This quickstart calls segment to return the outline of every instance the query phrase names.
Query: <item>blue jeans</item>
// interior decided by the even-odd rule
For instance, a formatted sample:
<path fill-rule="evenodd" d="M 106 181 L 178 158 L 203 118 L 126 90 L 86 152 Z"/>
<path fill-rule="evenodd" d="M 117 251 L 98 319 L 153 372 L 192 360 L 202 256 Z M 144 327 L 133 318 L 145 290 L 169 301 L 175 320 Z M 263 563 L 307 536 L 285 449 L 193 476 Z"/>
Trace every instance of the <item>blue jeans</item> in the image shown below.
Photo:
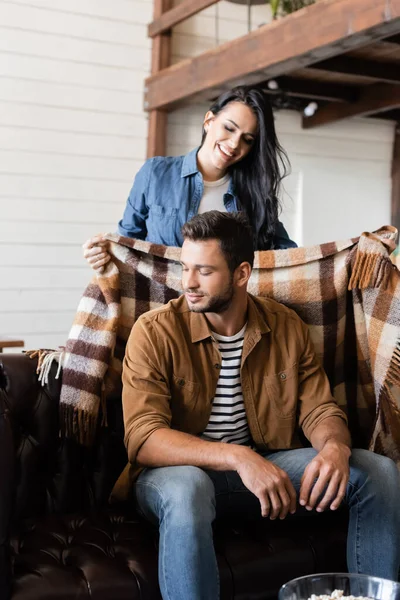
<path fill-rule="evenodd" d="M 145 469 L 140 475 L 135 486 L 136 501 L 139 509 L 146 518 L 159 527 L 160 534 L 159 555 L 159 581 L 163 600 L 217 600 L 219 596 L 219 580 L 217 563 L 213 543 L 212 524 L 217 514 L 234 513 L 261 515 L 258 499 L 246 489 L 236 472 L 207 471 L 190 466 Z M 400 487 L 398 470 L 393 461 L 385 457 L 363 450 L 353 450 L 350 462 L 350 475 L 345 501 L 349 508 L 349 523 L 347 547 L 348 572 L 364 573 L 396 580 L 400 562 Z M 315 450 L 307 448 L 267 453 L 262 455 L 276 464 L 288 474 L 298 495 L 303 471 L 316 454 Z"/>

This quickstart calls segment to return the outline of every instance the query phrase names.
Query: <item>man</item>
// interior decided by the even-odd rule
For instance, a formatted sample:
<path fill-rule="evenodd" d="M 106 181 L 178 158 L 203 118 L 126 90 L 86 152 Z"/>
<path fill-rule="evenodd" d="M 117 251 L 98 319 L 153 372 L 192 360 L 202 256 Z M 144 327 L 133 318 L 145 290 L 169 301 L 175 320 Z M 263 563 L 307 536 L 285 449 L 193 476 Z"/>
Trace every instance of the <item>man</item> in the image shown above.
<path fill-rule="evenodd" d="M 184 241 L 181 253 L 183 296 L 141 316 L 133 327 L 127 346 L 123 374 L 123 402 L 126 444 L 130 461 L 136 470 L 135 496 L 140 512 L 160 528 L 159 579 L 163 598 L 170 600 L 215 600 L 219 597 L 218 572 L 213 545 L 212 522 L 224 509 L 224 500 L 232 490 L 243 493 L 230 495 L 230 510 L 235 510 L 235 499 L 255 516 L 283 519 L 303 506 L 308 510 L 336 510 L 344 499 L 350 510 L 347 559 L 349 571 L 372 574 L 396 580 L 399 566 L 399 475 L 393 461 L 364 450 L 352 450 L 345 416 L 332 398 L 326 376 L 315 355 L 306 326 L 293 311 L 271 299 L 254 297 L 246 292 L 254 257 L 252 231 L 241 214 L 212 211 L 195 217 L 182 228 Z M 297 435 L 299 425 L 313 448 L 302 448 Z"/>

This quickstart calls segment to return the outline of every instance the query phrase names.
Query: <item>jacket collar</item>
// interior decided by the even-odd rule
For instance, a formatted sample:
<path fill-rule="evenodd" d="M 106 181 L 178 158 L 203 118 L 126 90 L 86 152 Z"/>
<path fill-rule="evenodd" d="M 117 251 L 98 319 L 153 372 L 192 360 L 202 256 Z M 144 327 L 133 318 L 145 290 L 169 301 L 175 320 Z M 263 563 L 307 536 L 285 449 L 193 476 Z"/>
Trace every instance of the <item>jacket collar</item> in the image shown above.
<path fill-rule="evenodd" d="M 207 320 L 203 313 L 199 313 L 191 312 L 190 317 L 191 340 L 194 343 L 201 341 L 208 338 L 212 337 L 212 333 Z"/>
<path fill-rule="evenodd" d="M 197 164 L 197 154 L 200 149 L 200 145 L 198 147 L 191 151 L 183 157 L 182 167 L 181 172 L 181 177 L 189 177 L 189 175 L 196 175 L 199 171 Z M 229 185 L 227 193 L 231 195 L 231 196 L 235 196 L 235 191 L 233 187 L 232 176 L 229 181 Z"/>
<path fill-rule="evenodd" d="M 184 156 L 182 165 L 181 174 L 181 178 L 186 177 L 198 173 L 197 160 L 196 161 L 197 154 L 200 148 L 201 147 L 197 147 Z"/>
<path fill-rule="evenodd" d="M 258 337 L 258 338 L 262 335 L 271 331 L 271 329 L 266 320 L 264 315 L 260 312 L 252 295 L 248 293 L 248 316 L 246 332 L 247 336 Z"/>
<path fill-rule="evenodd" d="M 251 294 L 248 294 L 248 316 L 245 337 L 254 340 L 260 339 L 261 335 L 267 333 L 271 330 L 263 315 L 259 311 Z M 212 337 L 212 332 L 206 318 L 203 313 L 199 313 L 191 312 L 190 318 L 191 338 L 192 342 L 195 343 L 203 340 Z"/>
<path fill-rule="evenodd" d="M 197 154 L 200 148 L 200 146 L 194 149 L 184 156 L 182 164 L 181 173 L 182 178 L 193 175 L 199 173 L 199 170 L 197 164 Z M 229 186 L 227 192 L 229 195 L 235 196 L 234 188 L 232 178 L 230 178 Z"/>

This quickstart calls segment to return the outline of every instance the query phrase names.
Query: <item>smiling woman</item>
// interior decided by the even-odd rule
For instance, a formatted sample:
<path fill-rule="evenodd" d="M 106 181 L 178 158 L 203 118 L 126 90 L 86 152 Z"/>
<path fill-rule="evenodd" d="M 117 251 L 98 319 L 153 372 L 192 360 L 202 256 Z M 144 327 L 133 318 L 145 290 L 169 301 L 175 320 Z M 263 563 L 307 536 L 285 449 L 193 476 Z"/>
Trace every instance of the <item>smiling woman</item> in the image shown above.
<path fill-rule="evenodd" d="M 147 160 L 137 174 L 129 196 L 123 217 L 118 226 L 118 232 L 122 235 L 171 246 L 182 246 L 183 241 L 181 227 L 195 215 L 212 210 L 227 212 L 244 211 L 252 227 L 255 249 L 260 250 L 296 247 L 278 218 L 280 206 L 278 196 L 280 182 L 287 172 L 287 156 L 277 140 L 272 109 L 266 95 L 258 89 L 238 87 L 221 95 L 210 108 L 204 117 L 201 145 L 185 156 L 173 157 L 155 157 Z M 84 242 L 84 256 L 94 269 L 102 269 L 110 259 L 107 249 L 108 242 L 100 234 Z"/>

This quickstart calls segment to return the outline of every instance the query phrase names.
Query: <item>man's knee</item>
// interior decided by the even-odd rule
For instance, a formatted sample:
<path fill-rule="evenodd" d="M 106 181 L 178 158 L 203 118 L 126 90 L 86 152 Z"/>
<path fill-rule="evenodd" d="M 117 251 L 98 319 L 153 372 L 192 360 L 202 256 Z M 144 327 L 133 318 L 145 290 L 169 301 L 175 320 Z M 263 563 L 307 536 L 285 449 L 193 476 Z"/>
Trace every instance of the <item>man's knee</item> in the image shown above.
<path fill-rule="evenodd" d="M 177 467 L 170 467 L 171 471 L 163 486 L 163 497 L 174 501 L 177 505 L 182 504 L 184 505 L 201 503 L 209 501 L 214 501 L 215 495 L 213 483 L 208 475 L 201 468 L 190 466 L 179 466 Z"/>
<path fill-rule="evenodd" d="M 390 458 L 362 449 L 355 449 L 352 454 L 352 458 L 350 463 L 353 470 L 357 473 L 358 477 L 365 479 L 369 478 L 374 483 L 383 490 L 393 486 L 398 487 L 400 484 L 399 474 L 397 466 Z"/>
<path fill-rule="evenodd" d="M 137 497 L 141 506 L 150 505 L 155 512 L 159 516 L 168 514 L 170 519 L 176 517 L 181 523 L 188 521 L 212 521 L 215 517 L 215 493 L 214 486 L 209 476 L 202 469 L 191 466 L 173 466 L 160 468 L 148 469 L 140 475 L 138 482 Z"/>

